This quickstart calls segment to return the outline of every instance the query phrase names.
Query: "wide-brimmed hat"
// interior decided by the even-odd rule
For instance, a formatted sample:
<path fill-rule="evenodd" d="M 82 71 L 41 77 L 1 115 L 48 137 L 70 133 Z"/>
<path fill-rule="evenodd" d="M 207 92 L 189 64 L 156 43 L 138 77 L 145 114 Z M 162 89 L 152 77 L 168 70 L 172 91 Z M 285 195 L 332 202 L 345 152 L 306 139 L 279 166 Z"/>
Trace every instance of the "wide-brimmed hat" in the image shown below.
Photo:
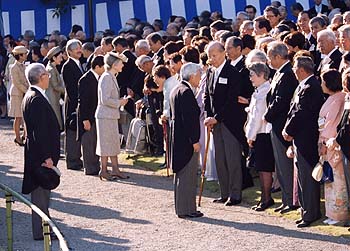
<path fill-rule="evenodd" d="M 26 47 L 22 46 L 17 46 L 12 50 L 12 54 L 14 55 L 27 54 L 29 51 Z"/>
<path fill-rule="evenodd" d="M 60 183 L 60 176 L 57 172 L 57 171 L 52 168 L 49 168 L 41 166 L 36 166 L 33 171 L 33 175 L 32 173 L 35 182 L 41 187 L 48 190 L 52 190 L 56 188 L 57 188 Z"/>
<path fill-rule="evenodd" d="M 53 56 L 57 55 L 58 53 L 62 52 L 62 49 L 58 46 L 51 48 L 48 52 L 46 56 L 47 59 L 51 60 Z"/>
<path fill-rule="evenodd" d="M 107 53 L 115 57 L 121 59 L 119 60 L 123 60 L 121 61 L 125 63 L 129 60 L 128 59 L 124 54 L 113 52 L 111 52 Z"/>

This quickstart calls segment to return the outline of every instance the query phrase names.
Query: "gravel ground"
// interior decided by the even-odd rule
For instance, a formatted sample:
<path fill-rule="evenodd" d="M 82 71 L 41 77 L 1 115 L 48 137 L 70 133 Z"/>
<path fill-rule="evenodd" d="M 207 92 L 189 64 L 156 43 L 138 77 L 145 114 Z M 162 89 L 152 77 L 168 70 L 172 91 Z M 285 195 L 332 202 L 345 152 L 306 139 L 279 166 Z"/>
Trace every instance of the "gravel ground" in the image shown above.
<path fill-rule="evenodd" d="M 96 177 L 86 176 L 80 171 L 71 171 L 66 169 L 64 161 L 60 161 L 58 165 L 63 174 L 60 186 L 52 192 L 51 216 L 65 236 L 71 249 L 82 251 L 89 250 L 93 251 L 124 250 L 252 250 L 313 250 L 345 250 L 350 250 L 350 239 L 329 236 L 315 230 L 305 229 L 301 230 L 297 229 L 292 221 L 262 213 L 254 212 L 246 205 L 227 208 L 211 203 L 212 198 L 207 197 L 203 198 L 201 211 L 206 215 L 202 219 L 186 220 L 177 218 L 174 213 L 172 185 L 172 179 L 160 176 L 151 171 L 134 166 L 123 166 L 123 170 L 131 176 L 130 180 L 113 182 L 102 182 Z M 23 167 L 23 148 L 15 146 L 13 142 L 14 138 L 9 121 L 0 121 L 0 182 L 6 184 L 17 191 L 21 191 Z M 31 223 L 30 210 L 21 203 L 17 202 L 13 204 L 14 238 L 14 250 L 43 250 L 43 242 L 33 241 L 31 235 Z M 5 201 L 0 199 L 0 250 L 5 250 L 6 245 L 5 216 Z M 59 250 L 58 241 L 53 241 L 52 250 Z"/>

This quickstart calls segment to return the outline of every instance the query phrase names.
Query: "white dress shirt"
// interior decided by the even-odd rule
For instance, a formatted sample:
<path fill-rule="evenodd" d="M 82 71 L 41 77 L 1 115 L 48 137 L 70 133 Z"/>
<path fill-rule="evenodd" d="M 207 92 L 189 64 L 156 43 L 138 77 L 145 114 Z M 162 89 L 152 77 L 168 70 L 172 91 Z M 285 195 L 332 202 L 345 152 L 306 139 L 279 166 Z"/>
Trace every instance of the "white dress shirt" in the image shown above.
<path fill-rule="evenodd" d="M 226 60 L 224 60 L 224 62 L 217 68 L 213 67 L 215 71 L 214 74 L 214 89 L 215 91 L 216 83 L 221 72 L 226 62 Z"/>
<path fill-rule="evenodd" d="M 170 102 L 169 104 L 170 99 L 170 95 L 171 91 L 180 83 L 177 79 L 175 74 L 169 78 L 165 80 L 163 88 L 164 101 L 163 102 L 164 107 L 163 110 L 163 115 L 167 117 L 168 118 L 170 118 Z M 190 86 L 191 88 L 191 85 Z"/>
<path fill-rule="evenodd" d="M 38 90 L 46 99 L 50 104 L 50 102 L 48 98 L 45 93 L 45 90 L 40 87 L 36 85 L 29 85 L 32 87 Z"/>

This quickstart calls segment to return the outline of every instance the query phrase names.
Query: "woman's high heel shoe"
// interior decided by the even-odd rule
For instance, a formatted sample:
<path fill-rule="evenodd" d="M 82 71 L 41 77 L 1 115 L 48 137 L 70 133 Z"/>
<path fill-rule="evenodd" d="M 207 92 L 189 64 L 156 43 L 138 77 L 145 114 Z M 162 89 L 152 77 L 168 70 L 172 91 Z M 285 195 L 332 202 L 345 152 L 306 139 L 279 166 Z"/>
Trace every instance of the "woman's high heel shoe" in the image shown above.
<path fill-rule="evenodd" d="M 24 143 L 19 141 L 15 138 L 14 141 L 15 144 L 19 146 L 24 146 L 25 144 Z"/>

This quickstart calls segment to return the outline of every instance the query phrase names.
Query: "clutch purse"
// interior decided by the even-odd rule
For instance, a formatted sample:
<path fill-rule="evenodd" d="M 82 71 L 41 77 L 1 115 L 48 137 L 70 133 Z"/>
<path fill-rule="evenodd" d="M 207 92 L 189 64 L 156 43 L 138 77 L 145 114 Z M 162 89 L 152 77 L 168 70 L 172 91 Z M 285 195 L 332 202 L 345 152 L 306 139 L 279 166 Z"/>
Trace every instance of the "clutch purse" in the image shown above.
<path fill-rule="evenodd" d="M 319 161 L 314 168 L 312 172 L 312 177 L 317 181 L 321 183 L 330 183 L 334 181 L 333 171 L 331 166 L 328 161 L 324 161 L 322 156 L 321 156 Z"/>

